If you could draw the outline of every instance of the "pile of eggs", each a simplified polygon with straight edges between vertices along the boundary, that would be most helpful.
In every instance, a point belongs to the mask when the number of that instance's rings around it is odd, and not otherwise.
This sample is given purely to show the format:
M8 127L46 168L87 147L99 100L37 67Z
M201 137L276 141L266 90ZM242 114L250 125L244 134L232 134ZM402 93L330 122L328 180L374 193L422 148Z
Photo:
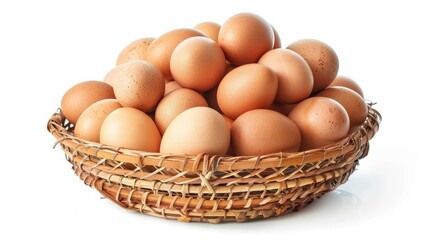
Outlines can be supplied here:
M266 20L252 13L239 13L227 19L223 25L211 22L203 22L192 28L175 29L155 38L142 38L131 43L119 54L116 67L107 73L104 81L86 81L73 86L64 94L61 104L62 113L68 121L74 125L74 135L82 139L107 145L163 154L192 155L202 154L221 155L261 155L279 152L293 152L322 147L339 141L361 127L367 116L368 112L361 88L350 78L337 75L339 67L338 57L332 48L323 42L311 39L299 40L282 49L279 34Z

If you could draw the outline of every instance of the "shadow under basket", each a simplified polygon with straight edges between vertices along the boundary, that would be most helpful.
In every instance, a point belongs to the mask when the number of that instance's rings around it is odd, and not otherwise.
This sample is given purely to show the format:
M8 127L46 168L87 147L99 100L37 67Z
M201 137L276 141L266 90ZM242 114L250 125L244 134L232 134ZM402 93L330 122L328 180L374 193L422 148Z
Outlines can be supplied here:
M201 154L196 156L186 155L165 155L108 146L83 140L73 136L73 126L66 121L60 110L49 119L47 130L57 139L55 146L59 144L64 152L74 171L84 183L96 189L103 195L124 208L155 216L187 222L191 221L216 223L228 221L242 222L255 219L272 217L301 209L324 194L333 190L345 182L354 171L360 160L368 154L370 141L378 130L381 119L381 114L368 103L368 116L364 124L360 129L338 143L321 148L295 153L276 153L259 156L216 156Z

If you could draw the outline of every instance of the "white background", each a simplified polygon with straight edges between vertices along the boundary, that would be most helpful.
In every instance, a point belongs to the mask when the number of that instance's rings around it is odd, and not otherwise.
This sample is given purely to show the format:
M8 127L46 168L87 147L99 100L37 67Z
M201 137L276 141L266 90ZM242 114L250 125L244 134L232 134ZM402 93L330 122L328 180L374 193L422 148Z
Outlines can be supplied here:
M1 180L0 201L0 239L143 239L147 238L192 239L253 238L258 239L283 238L348 239L404 237L415 239L417 235L427 237L428 193L427 194L429 160L425 154L428 141L427 114L427 97L429 54L427 30L429 20L427 10L422 1L214 1L118 1L114 3L79 1L1 1L0 6L0 95L1 102L0 133L0 176ZM129 42L142 37L155 37L174 28L191 27L202 21L211 20L221 24L231 15L244 11L256 13L271 23L279 32L284 46L300 38L314 38L324 41L336 50L340 60L340 74L348 75L360 83L367 98L378 103L375 107L384 115L380 131L371 142L369 156L361 161L359 168L345 184L299 212L271 219L241 224L225 224L217 225L197 223L188 224L156 218L123 210L99 195L97 191L86 186L74 175L60 148L52 150L54 139L46 130L47 121L60 105L61 96L71 86L82 81L102 78L115 63L117 55Z

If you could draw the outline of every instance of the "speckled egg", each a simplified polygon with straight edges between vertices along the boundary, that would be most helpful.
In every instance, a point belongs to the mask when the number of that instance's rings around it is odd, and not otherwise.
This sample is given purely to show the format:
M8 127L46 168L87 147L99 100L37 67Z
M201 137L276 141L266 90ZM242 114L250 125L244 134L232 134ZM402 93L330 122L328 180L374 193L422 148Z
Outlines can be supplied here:
M311 97L297 104L293 109L288 116L299 128L302 138L301 149L302 151L321 147L335 143L345 137L349 131L350 121L347 113L343 106L336 101L332 99L324 97Z
M310 67L312 71L314 82L312 93L317 93L325 88L333 82L338 72L339 66L339 61L336 53L330 46L323 42L318 40L312 39L302 39L304 40L299 40L289 45L287 48L298 53L300 55L306 60Z
M80 116L84 110L94 103L101 100L106 99L114 99L115 97L113 89L110 85L104 82L100 81L85 81L75 85L66 92L63 96L61 103L61 109L63 114L67 120L74 124L75 124Z
M80 116L75 126L74 133L76 137L90 141L95 142L100 142L100 132L102 124L107 116L112 112L117 109L122 107L116 99L105 99L94 103L87 108Z

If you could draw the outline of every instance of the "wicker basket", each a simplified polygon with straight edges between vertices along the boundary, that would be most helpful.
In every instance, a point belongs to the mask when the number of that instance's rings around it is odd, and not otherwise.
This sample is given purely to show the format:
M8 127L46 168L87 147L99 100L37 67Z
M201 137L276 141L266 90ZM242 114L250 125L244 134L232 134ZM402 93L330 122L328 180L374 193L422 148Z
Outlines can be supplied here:
M154 216L185 221L200 221L214 223L225 221L235 221L240 222L254 219L271 217L301 209L324 194L344 183L353 172L360 159L367 155L369 148L369 141L378 130L381 119L379 112L372 108L372 104L368 104L369 111L367 119L362 128L336 144L303 152L293 153L276 153L260 156L213 156L202 154L196 156L164 155L107 146L82 140L73 136L73 126L67 123L60 110L54 114L48 122L48 130L57 140L55 145L59 144L66 155L66 159L71 163L76 174L88 185L96 189L103 195L123 207Z

